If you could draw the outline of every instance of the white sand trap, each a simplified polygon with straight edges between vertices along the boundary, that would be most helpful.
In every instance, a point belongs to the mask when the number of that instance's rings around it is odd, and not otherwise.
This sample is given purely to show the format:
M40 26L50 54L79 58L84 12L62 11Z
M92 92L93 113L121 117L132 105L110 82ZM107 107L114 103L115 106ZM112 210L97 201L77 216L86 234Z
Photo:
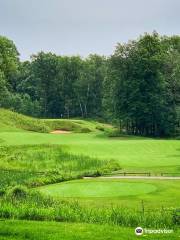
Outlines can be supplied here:
M72 133L70 131L62 130L57 130L50 132L53 134L67 134Z

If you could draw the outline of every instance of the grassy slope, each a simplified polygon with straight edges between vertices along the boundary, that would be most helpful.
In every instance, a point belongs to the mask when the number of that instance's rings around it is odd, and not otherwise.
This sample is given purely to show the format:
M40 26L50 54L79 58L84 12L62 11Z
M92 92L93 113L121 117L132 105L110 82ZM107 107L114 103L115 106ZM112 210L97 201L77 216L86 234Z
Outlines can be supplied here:
M109 128L110 126L106 124L99 123L95 121L90 121L71 119L38 119L22 115L8 110L2 109L0 107L0 132L24 131L23 130L38 132L47 133L53 130L64 130L76 132L86 132L97 131L98 126L99 127L104 128Z
M7 132L28 130L32 131L43 132L48 132L48 128L44 123L37 119L32 118L16 113L8 110L2 109L0 109L0 132L4 132L5 131Z
M103 159L115 159L120 163L124 170L133 171L152 171L157 172L166 171L179 172L180 168L179 161L179 140L160 140L143 138L129 137L116 139L108 138L95 128L100 124L92 121L74 120L39 120L27 117L4 110L0 110L0 145L20 145L53 144L67 146L68 150L74 154L82 154L86 156L97 157ZM16 221L18 222L0 222L0 239L59 239L60 233L65 235L61 239L120 239L119 236L123 236L122 239L135 239L134 230L130 233L130 229L114 228L104 226L100 226L80 224L67 224L68 232L63 230L66 224L48 223L37 223ZM118 203L129 206L136 206L143 200L152 207L164 206L178 206L178 182L166 181L162 182L158 181L148 181L159 190L148 194L141 194L137 196L125 196L110 198L95 198L95 201L87 197L84 202L101 206L106 204L107 202ZM82 134L74 133L66 135L65 134L59 135L47 134L54 129L63 129L75 132L82 132L87 128L92 132L88 134ZM139 181L127 180L122 180L121 182L136 183ZM145 180L142 180L143 184L147 184ZM110 126L103 125L105 128ZM161 239L167 239L162 237Z
M100 126L106 129L110 127L110 126L93 121L75 120L41 120L32 118L6 110L0 109L0 144L14 145L35 144L54 144L67 145L71 153L80 155L81 154L92 157L95 157L103 159L113 159L119 162L124 171L141 171L164 172L180 172L180 149L179 140L165 140L151 139L140 137L132 137L110 138L106 137L103 133L96 129ZM82 134L74 133L67 135L64 134L60 135L49 134L47 133L54 129L63 129L76 132L91 131L91 134ZM43 134L38 132L45 132Z
M94 132L87 134L79 134L77 133L57 135L44 133L30 132L19 129L16 127L25 127L24 128L35 126L37 127L35 123L39 123L41 121L27 117L5 110L0 110L1 119L0 128L0 144L5 145L15 145L46 144L54 144L66 146L68 151L78 155L82 154L86 156L95 157L104 160L109 160L114 159L119 162L121 167L123 168L122 171L137 171L170 172L180 172L180 163L179 159L180 155L179 142L178 140L160 140L135 137L127 137L115 139L111 138L108 138L96 129L97 123L79 120L66 120L66 124L74 122L90 128ZM27 157L21 158L21 162L15 162L8 160L0 159L0 168L11 168L15 167L20 169L24 167L32 168L32 163L39 170L55 165L58 159L58 153L52 148L52 154L47 152L49 148L45 147L40 150L43 151L43 155L47 155L45 161L41 160L41 164L37 164L40 156L38 151L37 154L37 158L25 149ZM171 181L160 182L160 181L155 184L159 190L154 194L147 194L143 196L143 200L147 200L147 204L171 206L178 206L177 187L177 180L173 185ZM132 200L133 205L137 206L142 199L141 195L134 197L122 197L118 199L118 202L123 204L130 205ZM16 160L15 156L21 156L18 152L11 158ZM54 126L58 124L64 120L55 120L57 122ZM53 120L42 121L45 122L53 122ZM54 160L53 154L55 153L57 156ZM110 200L117 202L114 198ZM104 198L102 202L107 202ZM172 196L173 200L168 197ZM6 175L3 179L7 179ZM51 160L53 157L54 161Z
M6 169L10 170L11 169L27 171L31 170L32 171L39 171L43 172L47 171L58 170L62 172L71 173L77 173L77 172L81 173L91 171L99 169L99 170L103 167L109 167L110 171L114 170L113 162L99 160L101 159L92 158L82 155L73 155L68 153L68 148L65 146L53 145L49 145L34 145L12 146L0 146L0 169Z
M130 138L113 139L102 135L102 133L95 132L88 134L63 134L59 135L25 132L0 132L0 138L3 144L11 145L38 144L54 144L67 145L70 152L80 155L81 154L92 157L95 157L103 159L114 159L119 162L124 171L143 171L150 172L148 171L157 172L180 172L180 144L179 140L156 140L158 139Z
M178 239L179 231L177 230L171 234L164 234L148 235L140 237L136 236L133 228L122 228L114 226L99 225L87 224L64 223L46 222L20 221L0 221L0 240L35 240L33 239L40 240L99 240L131 240L144 238L149 239L169 239L173 240Z

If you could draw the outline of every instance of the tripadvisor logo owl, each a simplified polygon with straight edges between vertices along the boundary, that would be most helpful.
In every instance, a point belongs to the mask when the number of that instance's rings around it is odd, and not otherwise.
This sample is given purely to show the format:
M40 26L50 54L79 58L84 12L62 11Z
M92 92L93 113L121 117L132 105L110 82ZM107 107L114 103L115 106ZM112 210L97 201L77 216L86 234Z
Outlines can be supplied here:
M143 229L141 227L137 227L135 230L135 234L138 235L142 235L143 233Z

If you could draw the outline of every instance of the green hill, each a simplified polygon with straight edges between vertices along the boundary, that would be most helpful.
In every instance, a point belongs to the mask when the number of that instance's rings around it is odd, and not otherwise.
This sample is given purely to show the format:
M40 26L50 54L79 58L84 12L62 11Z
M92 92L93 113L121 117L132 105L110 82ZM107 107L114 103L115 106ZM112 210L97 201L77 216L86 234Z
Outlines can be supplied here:
M49 130L48 126L41 120L25 116L21 114L19 114L15 112L9 111L11 110L0 109L0 131L19 131L24 130L40 132L48 132Z
M91 120L87 120L65 119L38 119L26 116L9 110L4 109L0 109L0 132L17 131L22 131L22 130L38 132L46 133L50 132L54 130L63 130L81 133L85 133L94 131L103 130L110 127L109 125L96 122L96 121Z

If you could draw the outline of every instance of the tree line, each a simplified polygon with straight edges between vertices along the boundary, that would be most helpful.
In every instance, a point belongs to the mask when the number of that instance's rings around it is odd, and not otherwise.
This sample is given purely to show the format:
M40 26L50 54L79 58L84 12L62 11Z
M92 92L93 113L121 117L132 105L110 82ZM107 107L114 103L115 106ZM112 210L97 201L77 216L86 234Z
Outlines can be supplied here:
M124 44L118 43L113 54L108 57L92 54L85 58L78 56L58 56L52 53L46 53L42 52L31 56L31 60L23 62L19 60L19 54L14 43L6 37L0 36L0 106L6 108L25 114L37 117L48 118L70 118L74 117L89 118L100 118L107 121L115 122L122 131L131 134L151 136L173 136L179 134L180 128L180 36L161 36L155 32L151 34L144 34L137 39Z

